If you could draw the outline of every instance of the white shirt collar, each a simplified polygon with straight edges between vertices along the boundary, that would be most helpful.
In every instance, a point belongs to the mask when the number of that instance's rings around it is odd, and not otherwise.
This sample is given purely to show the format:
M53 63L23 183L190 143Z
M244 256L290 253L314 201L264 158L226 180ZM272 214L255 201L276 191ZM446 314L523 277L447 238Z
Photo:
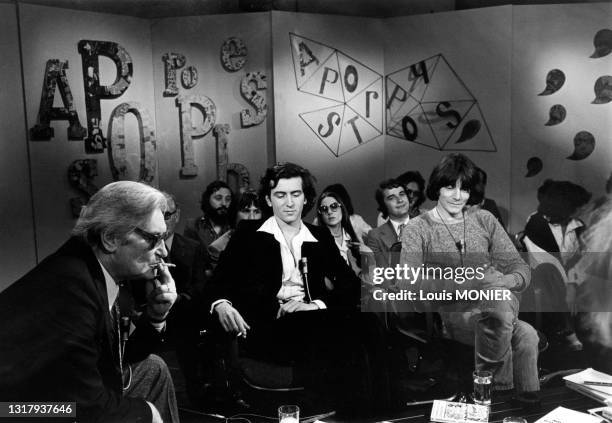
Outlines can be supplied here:
M119 285L105 268L99 260L98 261L102 270L105 281L107 296L108 297L109 311L111 310L114 303L119 293Z
M275 217L272 216L263 223L257 231L260 232L265 232L273 235L278 242L286 245L286 241L278 223ZM312 234L306 226L301 221L300 231L295 235L294 242L296 238L302 242L318 242L316 238Z
M396 234L399 236L399 226L402 224L406 224L409 222L410 218L411 217L407 216L404 221L397 222L389 218L389 220L393 226L394 229Z

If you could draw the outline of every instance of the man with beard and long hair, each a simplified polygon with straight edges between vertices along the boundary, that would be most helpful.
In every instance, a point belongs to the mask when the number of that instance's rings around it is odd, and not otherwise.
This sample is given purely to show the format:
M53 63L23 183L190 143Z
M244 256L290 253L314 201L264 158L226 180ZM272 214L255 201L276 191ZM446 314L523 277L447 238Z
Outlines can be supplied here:
M207 250L209 245L232 228L232 223L234 220L234 214L235 205L234 196L229 186L224 181L216 180L208 185L202 195L201 200L201 208L203 215L196 219L188 219L186 225L184 232L184 236L196 240ZM211 271L210 266L207 270Z

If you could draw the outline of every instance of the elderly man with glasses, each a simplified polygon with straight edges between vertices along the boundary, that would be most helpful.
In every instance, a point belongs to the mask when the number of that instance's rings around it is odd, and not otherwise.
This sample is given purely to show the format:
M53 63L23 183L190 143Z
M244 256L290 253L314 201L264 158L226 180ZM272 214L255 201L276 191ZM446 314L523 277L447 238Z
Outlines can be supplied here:
M166 364L158 357L149 353L159 347L165 335L166 319L177 297L175 284L164 258L169 254L163 241L167 237L164 213L169 209L164 195L156 189L137 182L122 181L109 184L92 196L88 204L84 207L68 241L23 277L0 294L0 382L0 397L3 401L20 402L71 402L79 422L101 421L108 422L179 422L173 384ZM146 278L146 306L139 318L131 322L119 310L120 288L126 281Z

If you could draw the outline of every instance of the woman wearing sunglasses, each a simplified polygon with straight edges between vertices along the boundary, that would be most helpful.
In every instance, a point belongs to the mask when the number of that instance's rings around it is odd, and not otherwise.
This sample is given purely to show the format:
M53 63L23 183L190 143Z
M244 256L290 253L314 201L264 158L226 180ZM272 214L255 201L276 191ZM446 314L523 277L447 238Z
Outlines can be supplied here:
M334 238L336 244L342 256L357 275L361 270L360 250L361 244L349 219L349 215L344 204L337 193L330 191L325 191L319 196L316 206L318 222L326 226Z

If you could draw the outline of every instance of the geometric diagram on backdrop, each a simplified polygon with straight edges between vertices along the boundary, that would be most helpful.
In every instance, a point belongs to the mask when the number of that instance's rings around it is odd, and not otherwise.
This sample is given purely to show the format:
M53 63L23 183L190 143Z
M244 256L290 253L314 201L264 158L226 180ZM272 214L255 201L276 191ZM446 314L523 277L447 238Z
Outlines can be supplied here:
M297 91L302 93L325 99L329 105L301 113L298 115L322 143L337 157L355 149L383 134L383 76L361 62L334 48L307 38L290 33L289 35Z
M483 114L476 99L441 53L388 74L385 78L386 92L386 122L388 135L441 151L470 151L495 152L497 149Z

